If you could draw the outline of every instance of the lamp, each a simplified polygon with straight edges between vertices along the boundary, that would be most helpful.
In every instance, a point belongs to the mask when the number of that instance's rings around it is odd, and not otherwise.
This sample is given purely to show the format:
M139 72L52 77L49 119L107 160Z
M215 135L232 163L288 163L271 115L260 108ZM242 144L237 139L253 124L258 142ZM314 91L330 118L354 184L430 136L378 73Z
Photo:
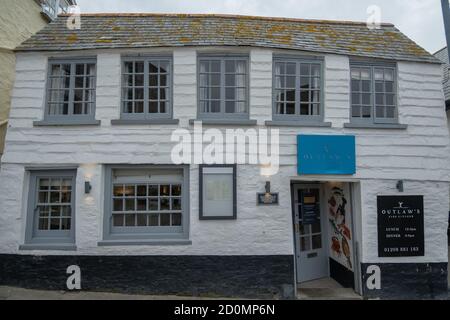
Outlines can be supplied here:
M89 194L91 191L92 187L89 181L85 181L85 194Z
M270 182L268 181L266 181L265 190L264 200L268 203L272 201L272 196L270 190L271 189Z
M404 184L403 180L399 180L396 185L397 190L400 192L404 192Z

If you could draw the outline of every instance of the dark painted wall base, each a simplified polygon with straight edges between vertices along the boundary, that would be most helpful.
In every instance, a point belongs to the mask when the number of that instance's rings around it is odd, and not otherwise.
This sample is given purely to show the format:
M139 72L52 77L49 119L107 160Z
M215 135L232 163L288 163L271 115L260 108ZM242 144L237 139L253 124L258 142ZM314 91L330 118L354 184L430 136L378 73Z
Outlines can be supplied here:
M294 256L133 256L43 256L21 255L0 255L0 285L14 286L33 289L56 290L67 290L66 283L68 276L66 272L68 265L78 265L81 270L81 290L142 294L200 296L206 296L291 299L295 297L294 286Z
M389 263L381 264L377 263L371 264L361 264L362 270L362 286L365 298L374 299L380 298L381 299L448 299L447 268L448 263L413 263L409 264L401 263ZM370 276L367 272L367 268L372 265L379 266L381 273L381 289L368 290L367 286L367 280Z
M334 259L329 258L330 272L330 277L332 278L345 288L355 288L354 273L334 260Z

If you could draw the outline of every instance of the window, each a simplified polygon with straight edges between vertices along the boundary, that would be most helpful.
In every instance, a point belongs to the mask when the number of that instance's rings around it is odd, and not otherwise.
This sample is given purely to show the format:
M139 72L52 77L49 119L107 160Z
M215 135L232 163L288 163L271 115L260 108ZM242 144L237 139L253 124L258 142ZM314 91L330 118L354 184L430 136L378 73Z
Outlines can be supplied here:
M69 8L69 6L72 2L70 3L66 0L40 0L41 5L43 13L45 13L51 20L56 19L58 14L67 13Z
M64 171L57 170L53 171L32 171L30 175L30 184L28 206L28 211L26 241L28 243L53 244L70 243L74 243L75 191L75 184L76 170L70 170Z
M49 71L47 97L47 106L46 119L70 120L74 121L86 119L93 119L95 114L95 106L96 64L95 60L80 60L75 61L65 60L53 60L49 61Z
M160 118L172 118L172 94L171 92L172 62L171 58L146 57L141 58L127 58L123 60L122 93L122 119L134 119L138 120Z
M188 167L170 166L125 166L113 167L109 166L107 170L107 177L108 195L105 201L106 212L105 217L106 239L176 239L187 238L189 216L188 195L189 191L188 184Z
M357 123L357 122L378 123L395 123L397 120L397 115L396 104L397 106L396 70L395 65L377 65L351 64L351 121Z
M230 56L223 57L207 56L201 56L198 61L199 67L199 118L235 118L248 119L248 57Z
M200 220L207 220L230 219L237 219L236 202L236 165L230 165L203 166L203 164L200 168Z
M288 120L323 121L323 99L322 76L322 61L318 58L314 60L309 60L301 58L275 58L274 63L274 120Z

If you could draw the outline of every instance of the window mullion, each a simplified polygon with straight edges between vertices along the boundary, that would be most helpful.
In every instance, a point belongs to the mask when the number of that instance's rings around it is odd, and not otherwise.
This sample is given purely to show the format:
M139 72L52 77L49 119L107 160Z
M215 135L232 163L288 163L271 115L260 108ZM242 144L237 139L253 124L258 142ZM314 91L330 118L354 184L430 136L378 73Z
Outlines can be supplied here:
M149 66L150 60L144 59L144 84L143 82L144 88L144 109L143 107L144 114L145 116L149 116L149 89Z
M220 68L221 66L220 75L220 112L221 114L225 114L225 59L221 59L221 61Z
M74 89L75 79L75 75L76 63L71 63L70 71L69 90L68 110L68 115L73 115L74 105L74 98L75 94Z
M296 77L295 86L296 86L295 91L295 114L296 116L300 116L300 105L301 91L300 87L301 79L300 69L301 71L300 64L301 66L300 62L296 62L296 74L295 79Z

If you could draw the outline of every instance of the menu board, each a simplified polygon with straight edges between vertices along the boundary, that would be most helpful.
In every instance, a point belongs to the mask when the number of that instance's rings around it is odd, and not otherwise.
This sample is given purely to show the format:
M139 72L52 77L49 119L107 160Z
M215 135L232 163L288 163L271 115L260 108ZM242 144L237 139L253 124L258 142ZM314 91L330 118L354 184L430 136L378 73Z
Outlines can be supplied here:
M424 200L423 196L378 196L377 202L378 214L378 257L401 257L424 256Z

